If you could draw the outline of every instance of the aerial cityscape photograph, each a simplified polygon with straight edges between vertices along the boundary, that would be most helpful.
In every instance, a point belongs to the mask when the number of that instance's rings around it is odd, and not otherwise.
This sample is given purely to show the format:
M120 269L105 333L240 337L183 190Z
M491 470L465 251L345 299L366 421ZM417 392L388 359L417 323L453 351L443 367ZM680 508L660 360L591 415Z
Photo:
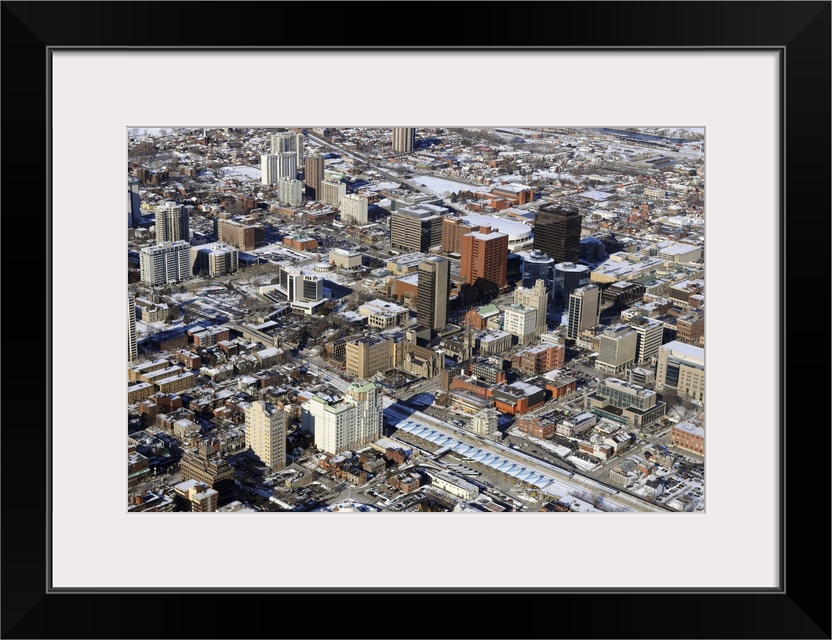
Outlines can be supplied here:
M692 126L601 126L594 128L526 125L482 127L142 127L128 129L127 376L127 512L452 512L705 513L705 210L705 128Z

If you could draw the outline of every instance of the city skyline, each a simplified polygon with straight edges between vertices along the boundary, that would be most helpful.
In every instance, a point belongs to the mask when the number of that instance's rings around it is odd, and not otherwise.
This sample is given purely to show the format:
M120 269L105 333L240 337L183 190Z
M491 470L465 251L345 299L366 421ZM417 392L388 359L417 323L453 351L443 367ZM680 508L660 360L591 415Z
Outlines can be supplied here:
M696 128L582 128L556 127L338 127L131 129L128 140L128 511L204 511L704 512L704 135Z

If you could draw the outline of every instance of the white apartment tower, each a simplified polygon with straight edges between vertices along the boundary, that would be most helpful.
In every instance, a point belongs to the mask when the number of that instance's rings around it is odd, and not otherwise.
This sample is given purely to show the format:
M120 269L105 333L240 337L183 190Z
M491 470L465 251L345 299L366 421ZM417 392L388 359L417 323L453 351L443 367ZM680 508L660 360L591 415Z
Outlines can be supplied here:
M358 417L356 425L354 447L359 447L379 439L382 435L383 429L383 394L380 385L373 382L353 382L346 390L347 398L353 401L357 407Z
M128 294L128 358L129 362L135 362L138 358L136 320L136 308L134 296L132 294Z
M141 281L149 285L155 286L178 282L191 277L190 244L183 240L171 242L166 242L152 246L142 248L140 252L140 263Z
M297 134L290 132L278 132L270 135L271 151L271 155L277 155L286 152L296 152Z
M547 311L548 295L544 281L542 279L536 281L532 287L528 288L518 285L514 294L514 303L526 307L535 309L537 313L536 318L535 337L539 336L547 332Z
M169 200L156 207L155 212L155 230L157 243L170 242L180 240L190 241L189 214L188 209L183 205L171 200Z
M600 316L600 288L596 285L588 285L574 290L569 296L568 317L567 338L574 340L578 338L582 331L598 324Z
M341 209L341 217L342 221L365 226L368 222L368 198L355 194L349 194L343 196L340 203Z
M503 330L517 337L519 344L527 344L535 340L538 323L537 322L537 309L512 304L507 306L504 310L504 323Z
M301 206L303 199L303 181L291 178L280 178L277 180L278 192L278 201L289 206Z
M296 179L297 173L297 158L294 151L288 151L275 154L266 154L261 156L261 183L267 185L272 184L276 184L280 178Z
M637 316L630 321L630 324L637 334L636 361L639 364L651 364L652 360L658 357L658 353L661 346L664 330L663 323L655 319L645 317Z
M341 201L346 195L346 184L339 181L331 180L322 180L321 183L320 194L318 194L317 200L333 205L338 206L340 205Z
M259 400L251 403L250 407L245 410L245 441L246 447L252 449L257 456L271 469L276 471L285 468L286 456L286 415L283 410L269 403Z
M374 383L364 383L354 382L347 388L345 400L336 404L330 404L322 398L315 397L302 404L302 429L314 433L316 449L332 454L337 454L344 451L358 449L381 437L383 425L383 411L382 394L380 386Z

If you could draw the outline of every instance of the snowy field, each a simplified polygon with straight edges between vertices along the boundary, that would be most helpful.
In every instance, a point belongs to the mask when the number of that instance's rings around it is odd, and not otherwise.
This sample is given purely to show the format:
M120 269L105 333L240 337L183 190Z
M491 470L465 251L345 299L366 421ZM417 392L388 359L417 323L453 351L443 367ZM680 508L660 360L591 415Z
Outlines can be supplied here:
M224 167L219 170L221 176L240 179L261 180L261 170L253 167L245 166L233 166L229 167Z
M446 193L458 193L462 191L481 192L489 192L491 188L481 185L474 185L449 179L432 176L415 176L411 181L418 185L422 185L430 191L438 195Z

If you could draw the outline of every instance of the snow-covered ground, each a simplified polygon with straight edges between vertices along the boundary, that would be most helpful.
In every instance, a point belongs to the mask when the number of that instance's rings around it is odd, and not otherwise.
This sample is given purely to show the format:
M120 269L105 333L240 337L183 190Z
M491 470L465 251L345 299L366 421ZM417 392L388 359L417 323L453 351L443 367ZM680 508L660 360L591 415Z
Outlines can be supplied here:
M432 176L415 176L411 181L418 185L422 185L430 191L438 195L446 193L458 193L462 191L481 192L490 192L489 187L481 185L474 185L449 179Z
M261 178L261 170L253 167L245 166L232 166L228 167L224 167L219 170L222 176L241 179L260 180Z
M567 461L584 470L589 471L593 470L598 466L595 464L587 461L577 457L578 456L570 456L566 458Z

